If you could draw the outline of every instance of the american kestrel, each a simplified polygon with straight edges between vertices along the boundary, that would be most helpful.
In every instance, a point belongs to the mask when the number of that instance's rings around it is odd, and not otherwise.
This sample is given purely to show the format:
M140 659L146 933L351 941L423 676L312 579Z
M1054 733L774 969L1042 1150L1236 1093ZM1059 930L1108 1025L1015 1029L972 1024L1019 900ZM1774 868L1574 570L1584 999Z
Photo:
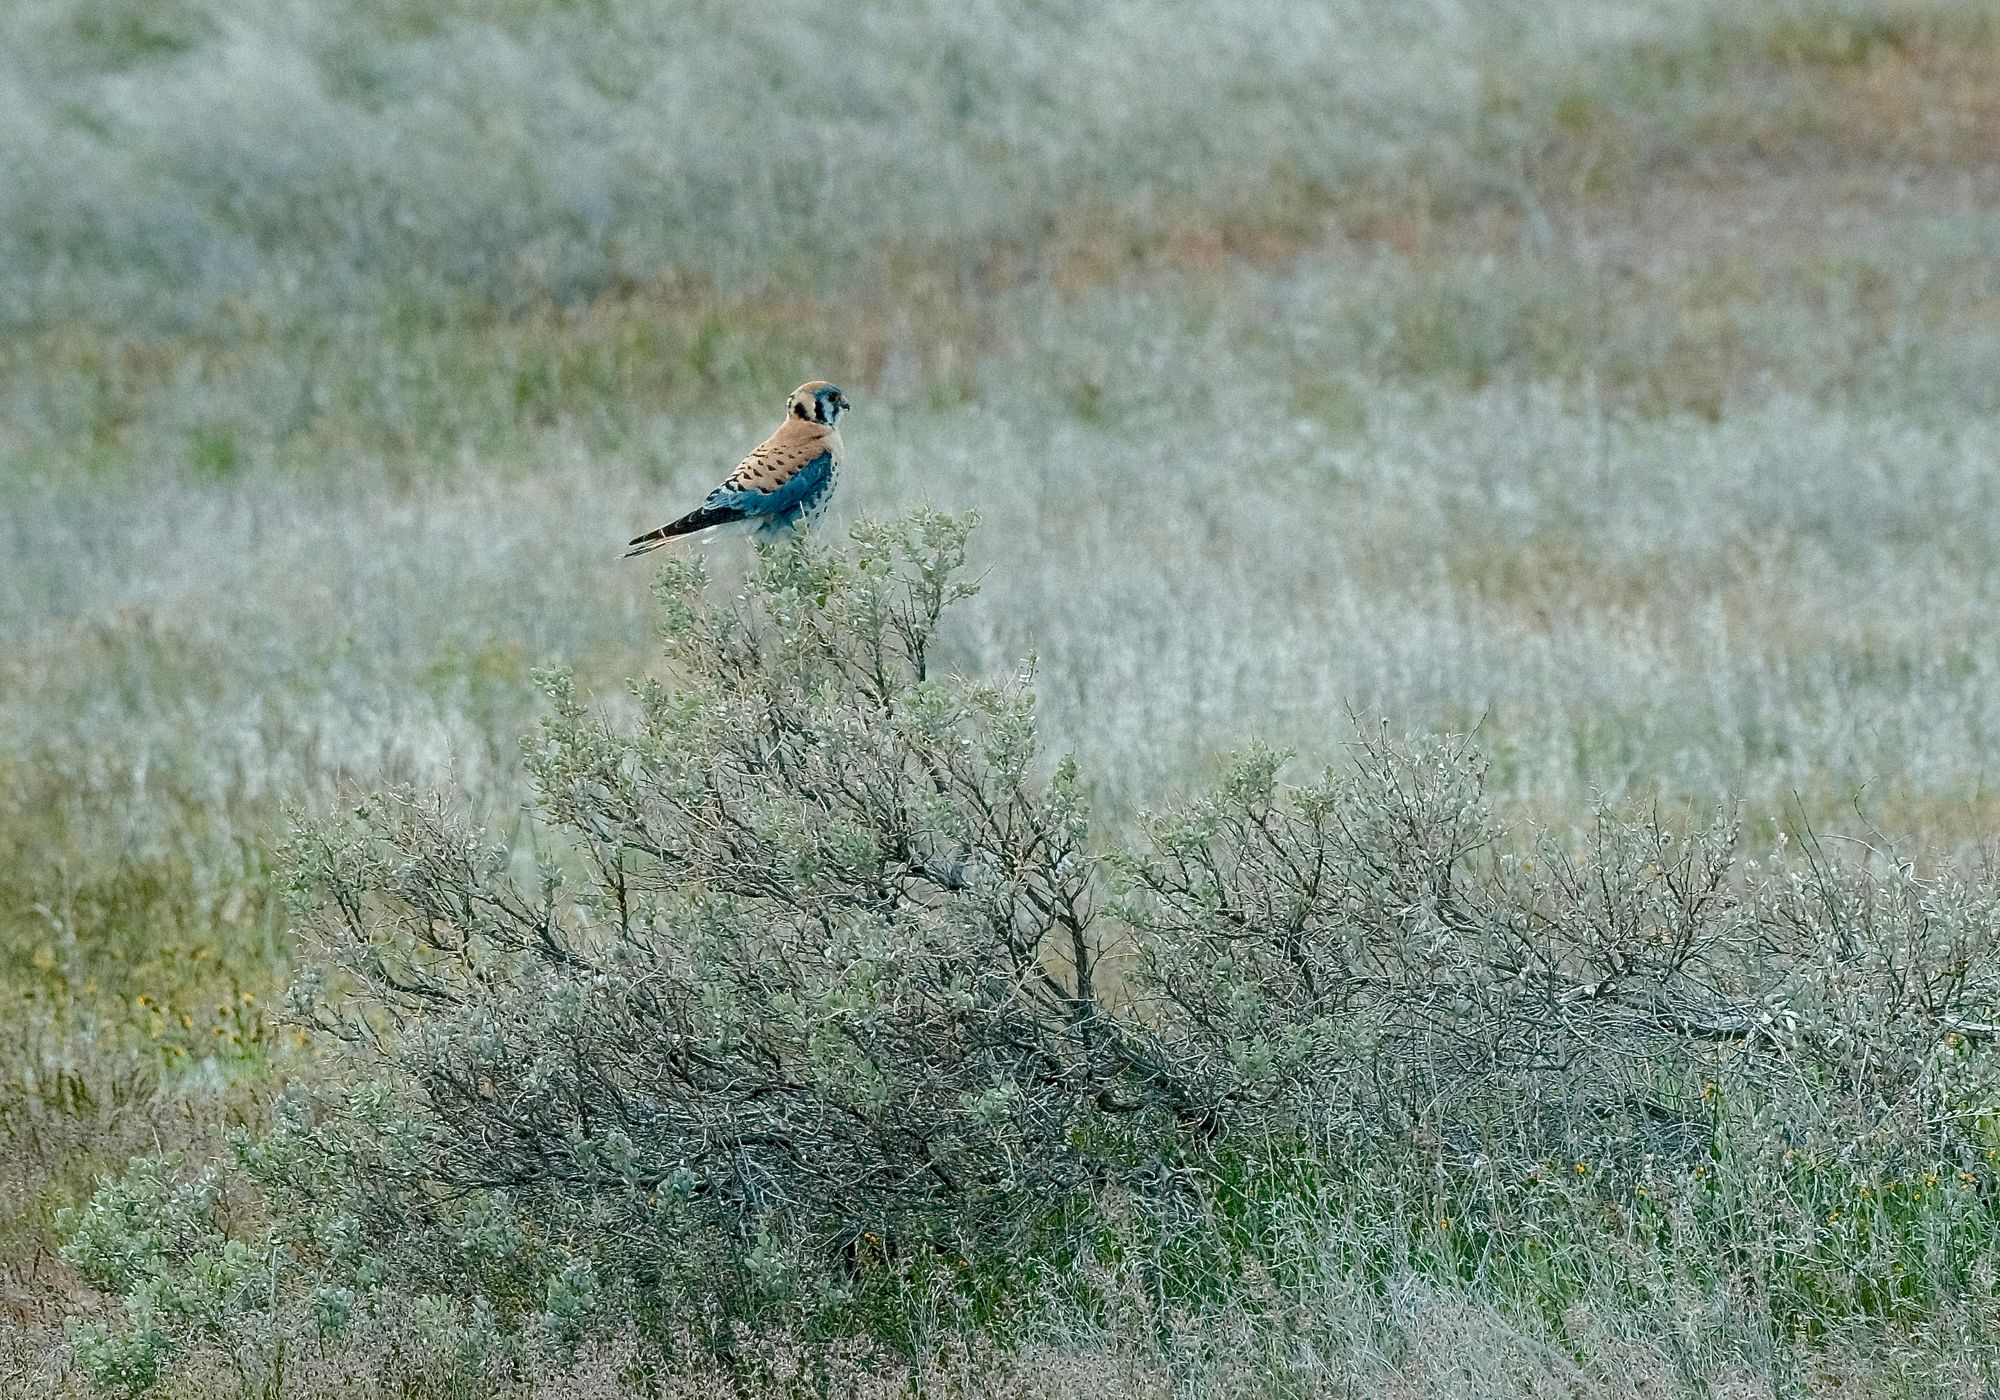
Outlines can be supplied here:
M670 523L633 539L627 557L651 551L676 537L732 523L748 523L761 538L789 532L803 520L809 526L818 520L833 492L844 449L836 424L850 404L841 389L825 381L814 380L800 386L788 398L784 422L759 446L753 450L699 508Z

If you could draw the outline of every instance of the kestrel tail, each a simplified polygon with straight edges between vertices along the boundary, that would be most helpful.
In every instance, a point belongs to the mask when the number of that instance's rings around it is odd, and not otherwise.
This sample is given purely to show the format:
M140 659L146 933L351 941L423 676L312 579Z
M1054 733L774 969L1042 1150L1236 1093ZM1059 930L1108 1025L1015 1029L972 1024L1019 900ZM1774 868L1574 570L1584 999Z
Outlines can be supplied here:
M784 422L735 469L694 511L630 541L627 557L648 552L678 537L725 525L747 522L761 536L775 536L818 521L834 491L844 449L836 424L850 404L841 389L817 379L800 386L788 397Z

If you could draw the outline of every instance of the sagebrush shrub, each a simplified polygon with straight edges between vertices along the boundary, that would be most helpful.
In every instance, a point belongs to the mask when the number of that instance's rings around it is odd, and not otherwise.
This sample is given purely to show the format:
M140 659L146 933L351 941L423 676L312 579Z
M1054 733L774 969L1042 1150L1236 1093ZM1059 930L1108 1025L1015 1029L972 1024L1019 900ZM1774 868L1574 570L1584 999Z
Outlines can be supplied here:
M1281 781L1282 754L1254 750L1213 794L1153 818L1146 849L1123 860L1131 893L1120 911L1137 930L1157 1022L1201 1074L1204 1098L1308 1126L1346 1119L1361 1128L1449 1137L1478 1127L1504 1107L1517 1153L1566 1152L1563 1138L1591 1116L1679 1118L1691 1062L1705 1058L1710 1041L1740 1036L1748 973L1735 955L1746 918L1727 882L1732 829L1724 822L1680 840L1663 827L1599 814L1580 856L1551 841L1522 846L1494 820L1483 801L1481 761L1462 741L1403 747L1363 732L1352 768L1300 786ZM1619 1072L1636 1060L1644 1075Z
M1735 822L1726 814L1689 830L1658 815L1599 810L1576 837L1521 838L1495 821L1482 796L1483 763L1463 740L1398 744L1362 730L1349 768L1300 785L1282 780L1283 754L1254 749L1214 793L1151 817L1143 849L1117 857L1128 893L1117 911L1134 930L1155 1029L1192 1060L1214 1101L1266 1102L1314 1118L1365 1111L1372 1126L1448 1125L1496 1096L1519 1109L1589 1107L1664 1119L1690 1073L1731 1075L1840 1119L1844 1133L1896 1116L1895 1138L1936 1148L1974 1131L1974 1104L1958 1081L1996 1030L1990 1015L2000 992L2000 901L1992 884L1943 873L1927 879L1900 858L1837 863L1817 843L1759 866L1737 861Z
M380 800L360 826L313 827L293 847L313 918L344 974L339 1002L315 1011L359 1040L372 1010L406 1027L385 1049L417 1092L436 1141L424 1159L430 1179L454 1189L585 1199L655 1233L670 1214L741 1239L769 1230L773 1244L852 1245L857 1235L991 1228L1017 1216L1024 1202L1085 1180L1074 1141L1093 1109L1093 856L1073 771L1040 772L1026 680L987 684L929 675L928 649L942 610L971 591L958 576L967 522L925 515L898 529L864 529L846 556L790 547L763 552L747 605L715 605L698 564L674 563L659 578L670 680L637 684L638 725L618 729L599 719L563 673L543 678L552 710L527 755L542 832L562 841L522 889L507 858L428 799Z
M326 1068L206 1168L143 1161L67 1221L70 1259L127 1305L128 1326L79 1330L77 1355L103 1383L140 1390L190 1343L265 1377L314 1346L420 1334L424 1367L455 1366L475 1390L610 1331L702 1328L725 1351L736 1321L782 1309L792 1325L897 1334L896 1308L1042 1288L1083 1304L1106 1277L1156 1300L1236 1298L1228 1279L1314 1254L1367 1270L1439 1269L1491 1287L1520 1269L1555 1288L1556 1259L1452 1220L1538 1221L1618 1248L1567 1267L1569 1280L1654 1252L1621 1287L1699 1267L1825 1316L1875 1313L1981 1287L1966 1242L1990 1237L1994 1005L2000 997L2000 892L1891 861L1833 862L1816 844L1762 868L1738 862L1729 819L1686 831L1654 814L1599 813L1572 839L1509 832L1485 806L1481 760L1462 740L1399 745L1364 730L1345 769L1292 783L1282 754L1254 748L1213 792L1150 817L1131 851L1093 835L1078 771L1039 752L1028 674L995 683L936 673L933 643L963 579L969 520L928 513L857 529L844 550L797 541L760 549L740 597L723 596L691 561L660 572L664 675L636 683L628 718L591 704L566 672L543 676L547 715L528 746L530 836L510 850L471 826L451 799L402 791L299 827L286 852L296 913L319 947L290 1008L328 1040ZM1882 1228L1825 1240L1812 1224L1875 1179L1916 1181L1924 1228L1885 1250Z
M1095 992L1097 862L1074 769L1040 764L1027 678L988 683L932 674L929 648L944 609L973 591L961 575L969 520L925 513L893 527L860 526L845 553L792 544L761 551L744 597L720 601L696 562L671 563L658 578L669 679L636 683L637 723L609 724L563 672L542 677L550 711L527 749L536 849L509 853L436 797L391 793L297 831L287 850L297 913L323 955L294 990L291 1009L342 1047L336 1075L293 1094L266 1135L239 1137L234 1156L272 1222L257 1253L291 1276L270 1299L332 1333L379 1295L451 1297L497 1321L574 1340L605 1305L671 1316L684 1298L712 1298L724 1310L878 1268L979 1251L1000 1256L1107 1168L1102 1120L1145 1108L1119 1089L1121 1053ZM128 1216L105 1197L77 1235L76 1256L104 1285L128 1292L132 1279L95 1240ZM201 1271L199 1248L171 1261Z

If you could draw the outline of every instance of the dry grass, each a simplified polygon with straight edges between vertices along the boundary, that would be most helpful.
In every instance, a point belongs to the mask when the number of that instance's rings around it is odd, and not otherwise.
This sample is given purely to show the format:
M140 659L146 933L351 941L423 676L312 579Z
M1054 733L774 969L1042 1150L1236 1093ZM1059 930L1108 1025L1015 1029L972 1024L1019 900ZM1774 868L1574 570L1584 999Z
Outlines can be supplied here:
M1384 1296L1315 1298L1297 1326L1267 1330L1222 1318L1162 1349L1152 1337L1132 1335L999 1347L953 1339L910 1364L863 1346L829 1349L783 1335L745 1336L734 1364L720 1365L697 1349L664 1355L625 1338L594 1345L572 1360L548 1359L479 1393L530 1400L611 1400L641 1392L661 1400L771 1400L808 1393L840 1400L1177 1400L1181 1397L1382 1397L1386 1400L1774 1400L1805 1395L1828 1400L1959 1400L1991 1393L1990 1360L1909 1343L1833 1342L1802 1358L1774 1354L1754 1335L1690 1350L1671 1323L1578 1308L1557 1329L1503 1315L1476 1296L1410 1279ZM296 1360L278 1393L290 1400L439 1400L466 1393L445 1362L413 1340L401 1355L333 1351ZM19 1393L80 1400L92 1393L52 1355L47 1329L10 1334L0 1326L0 1384L16 1384ZM165 1400L237 1394L241 1378L224 1367L184 1372L159 1393ZM1701 1299L1694 1310L1728 1311L1727 1300Z

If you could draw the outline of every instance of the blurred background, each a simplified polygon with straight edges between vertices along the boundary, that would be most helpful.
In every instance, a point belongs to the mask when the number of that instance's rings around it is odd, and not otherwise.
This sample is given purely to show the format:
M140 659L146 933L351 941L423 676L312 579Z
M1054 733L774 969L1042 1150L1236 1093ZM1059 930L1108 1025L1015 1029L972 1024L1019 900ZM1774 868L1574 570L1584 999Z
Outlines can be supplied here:
M687 508L772 426L792 385L826 376L855 400L835 523L925 502L980 511L984 594L951 646L968 669L1036 664L1049 740L1074 751L1114 828L1257 737L1331 760L1360 716L1405 730L1476 729L1501 809L1558 826L1586 821L1594 793L1743 809L1752 845L1801 820L1934 854L1971 851L1993 830L2000 683L2000 12L1977 0L880 0L15 0L0 11L0 1039L0 1300L25 1313L60 1278L49 1221L109 1163L252 1108L285 1050L264 1014L291 953L268 862L287 809L389 781L454 782L507 828L533 667L562 661L603 694L652 663L647 564L618 558L624 539Z

